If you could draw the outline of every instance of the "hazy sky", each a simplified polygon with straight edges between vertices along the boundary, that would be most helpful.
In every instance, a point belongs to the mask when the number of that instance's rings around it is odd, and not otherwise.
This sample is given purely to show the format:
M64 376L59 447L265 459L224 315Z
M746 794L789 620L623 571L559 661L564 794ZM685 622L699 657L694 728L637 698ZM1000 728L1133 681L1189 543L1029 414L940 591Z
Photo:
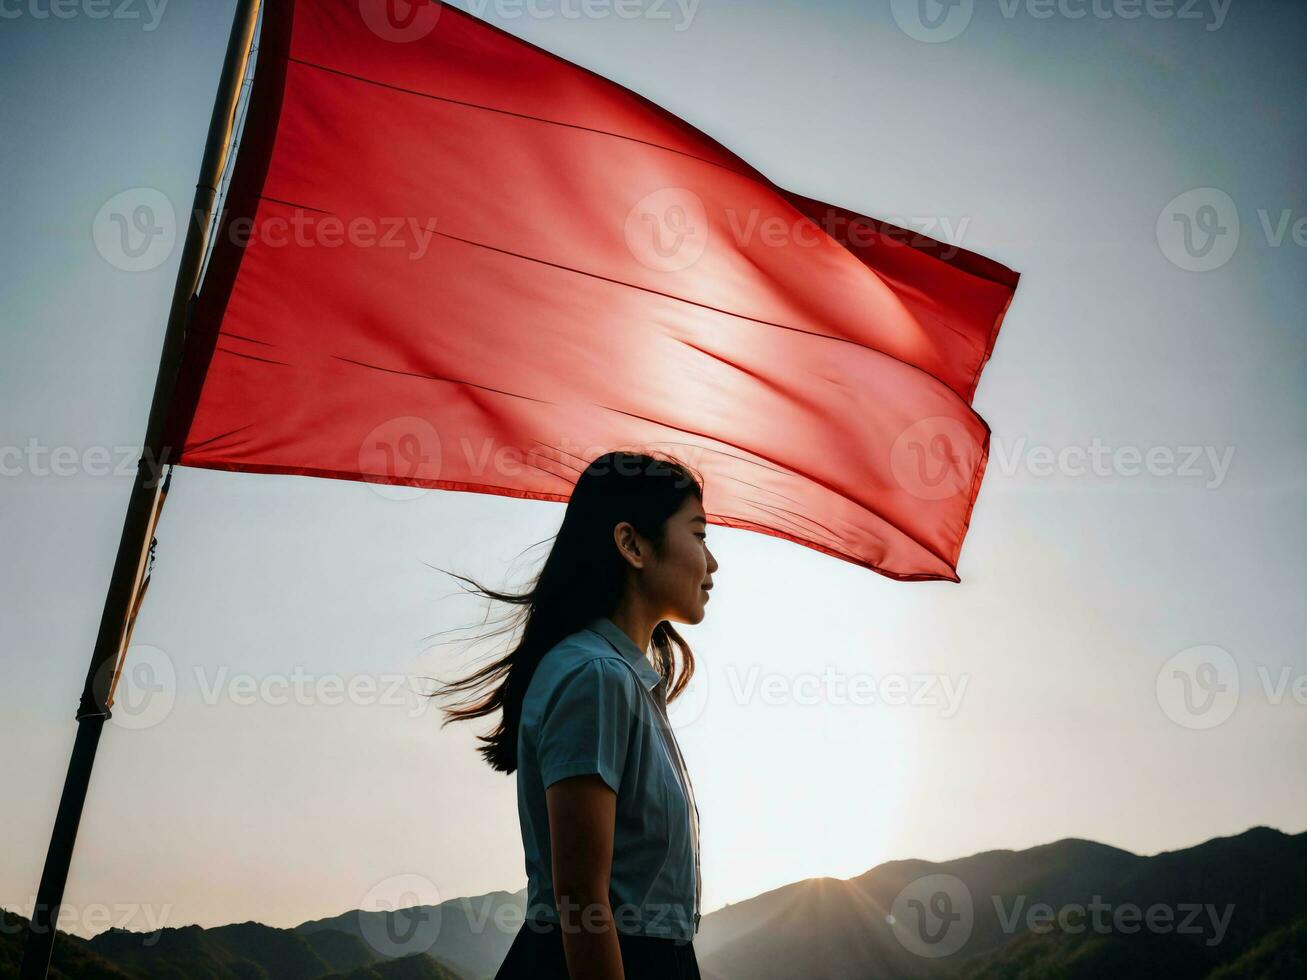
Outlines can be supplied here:
M931 32L914 3L725 2L628 4L501 0L460 5L641 92L709 132L785 187L954 240L1024 274L975 404L994 429L993 456L960 563L961 584L902 584L780 540L714 527L709 539L721 566L706 622L686 631L700 658L697 692L672 710L701 802L705 910L808 876L850 876L893 857L940 859L1079 836L1150 854L1260 825L1307 830L1307 647L1307 509L1305 116L1302 73L1307 7L1291 1L1151 5L1138 18L1125 0L965 3ZM165 692L106 731L67 893L81 932L98 931L97 905L127 911L133 927L256 920L282 926L356 907L412 879L427 900L524 886L513 782L479 763L469 726L438 729L439 715L407 691L406 678L456 673L454 654L423 639L481 614L427 563L519 584L530 563L515 556L556 529L561 506L445 491L396 496L359 483L177 470L133 658ZM48 18L49 0L0 3L0 160L6 233L0 237L0 517L3 662L0 666L0 783L4 788L0 905L30 909L75 727L72 718L118 539L131 477L109 473L142 437L177 254L149 272L121 272L97 253L91 229L104 204L128 188L154 188L182 210L190 201L234 0L129 5L139 18L93 16L94 2Z

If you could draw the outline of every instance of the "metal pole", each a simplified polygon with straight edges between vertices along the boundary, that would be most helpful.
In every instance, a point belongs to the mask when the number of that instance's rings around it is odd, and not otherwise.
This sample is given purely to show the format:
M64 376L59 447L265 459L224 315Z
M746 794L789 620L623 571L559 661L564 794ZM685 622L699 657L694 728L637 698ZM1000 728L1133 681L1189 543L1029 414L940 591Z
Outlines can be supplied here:
M150 541L163 502L162 477L172 447L165 446L163 435L181 361L190 304L198 287L213 219L218 186L227 161L243 79L248 65L262 0L237 0L235 15L210 124L197 187L175 285L145 437L96 640L77 714L78 728L44 866L20 970L20 980L44 980L48 974L56 926L100 735L110 712L113 683L137 593L144 576Z

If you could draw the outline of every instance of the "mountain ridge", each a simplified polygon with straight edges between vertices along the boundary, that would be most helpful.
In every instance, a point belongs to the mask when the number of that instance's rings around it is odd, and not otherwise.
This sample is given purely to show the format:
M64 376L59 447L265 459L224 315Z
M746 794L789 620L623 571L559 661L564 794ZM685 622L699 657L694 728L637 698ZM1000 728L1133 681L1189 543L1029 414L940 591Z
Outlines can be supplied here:
M888 977L897 980L1079 980L1109 975L1118 980L1160 976L1212 980L1295 977L1307 954L1307 900L1298 883L1307 879L1307 837L1258 824L1246 831L1147 856L1083 838L1068 837L1022 849L993 849L944 861L909 858L884 862L848 879L820 875L783 885L708 913L694 942L705 980L845 980L850 977ZM86 940L60 935L51 977L83 976L97 980L327 980L485 980L492 977L520 925L525 903L525 889L454 898L436 905L386 911L351 910L279 930L251 920L208 928L188 924L145 934L113 929ZM25 920L7 911L0 939L0 980L16 975ZM1156 914L1146 929L1130 929L1122 913ZM928 918L937 908L946 910L937 923ZM1195 928L1187 933L1178 926L1182 917Z

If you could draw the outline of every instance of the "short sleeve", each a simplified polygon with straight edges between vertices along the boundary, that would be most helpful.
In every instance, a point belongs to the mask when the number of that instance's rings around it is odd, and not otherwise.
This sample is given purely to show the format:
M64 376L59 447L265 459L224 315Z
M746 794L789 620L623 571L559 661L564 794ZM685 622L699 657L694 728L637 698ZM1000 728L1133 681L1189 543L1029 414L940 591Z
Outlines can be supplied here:
M619 789L636 725L637 695L635 678L626 666L598 658L588 661L562 678L551 696L540 721L537 755L544 788L568 776L597 773L615 793Z

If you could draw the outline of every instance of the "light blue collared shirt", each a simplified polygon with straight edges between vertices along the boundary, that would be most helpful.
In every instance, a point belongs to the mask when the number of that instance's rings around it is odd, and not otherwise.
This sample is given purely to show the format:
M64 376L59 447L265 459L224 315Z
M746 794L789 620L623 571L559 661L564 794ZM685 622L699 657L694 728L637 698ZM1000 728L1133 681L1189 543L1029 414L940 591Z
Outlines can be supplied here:
M545 788L565 777L596 773L617 793L614 849L609 889L615 927L621 932L691 941L699 922L698 815L688 774L661 705L662 677L635 643L607 617L598 617L585 628L565 637L544 655L525 692L518 739L518 804L528 880L527 915L558 923Z

